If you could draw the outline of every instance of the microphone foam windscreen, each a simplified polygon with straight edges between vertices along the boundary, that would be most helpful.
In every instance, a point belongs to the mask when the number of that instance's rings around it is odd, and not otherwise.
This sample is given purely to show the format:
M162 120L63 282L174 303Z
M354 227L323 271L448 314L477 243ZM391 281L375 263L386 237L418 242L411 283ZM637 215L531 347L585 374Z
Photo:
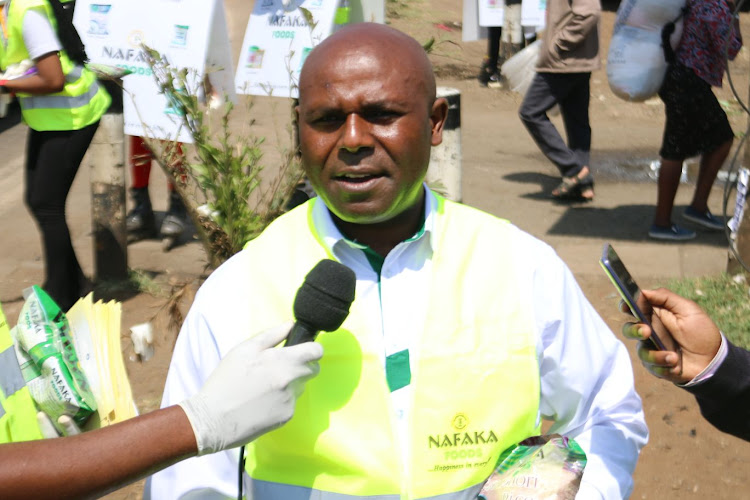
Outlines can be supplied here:
M356 278L354 273L351 269L340 263L329 259L323 259L307 275L302 285L298 290L295 298L293 309L296 320L322 331L333 331L339 328L348 315L350 306L355 296Z

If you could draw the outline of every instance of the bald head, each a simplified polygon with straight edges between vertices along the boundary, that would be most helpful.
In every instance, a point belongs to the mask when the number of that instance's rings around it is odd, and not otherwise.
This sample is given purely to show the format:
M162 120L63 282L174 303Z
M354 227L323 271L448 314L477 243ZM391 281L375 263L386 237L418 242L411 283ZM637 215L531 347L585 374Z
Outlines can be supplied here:
M347 64L353 69L361 68L363 73L372 67L373 61L383 62L401 75L409 74L409 80L402 83L409 85L411 91L417 95L421 94L430 104L436 99L436 85L432 66L422 46L413 38L389 26L373 23L358 23L345 27L327 38L313 49L306 59L300 75L300 101L304 100L305 89L324 73L338 65Z
M440 144L448 107L445 99L435 99L436 87L432 68L423 48L412 38L387 26L375 24L355 24L336 33L317 46L308 56L301 72L297 112L302 163L312 185L337 220L338 227L349 237L369 246L384 256L396 244L414 234L420 221L424 196L422 183L428 168L431 147Z

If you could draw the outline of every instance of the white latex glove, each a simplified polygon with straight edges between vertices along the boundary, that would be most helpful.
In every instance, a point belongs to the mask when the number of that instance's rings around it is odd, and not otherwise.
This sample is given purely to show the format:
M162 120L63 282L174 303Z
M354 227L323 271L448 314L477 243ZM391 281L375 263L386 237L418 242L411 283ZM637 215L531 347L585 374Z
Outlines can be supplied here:
M199 455L213 453L246 444L259 436L284 424L292 417L297 397L301 394L305 381L319 373L318 361L324 352L320 343L309 342L290 347L273 348L285 339L292 326L291 322L268 330L240 344L230 351L208 378L205 384L195 396L179 403L187 415L195 434Z
M42 434L45 439L56 438L61 436L60 432L59 432L48 415L42 411L38 411L37 416L37 421ZM58 418L59 428L63 431L62 436L70 436L82 433L80 429L73 419L73 418L67 415L63 415Z

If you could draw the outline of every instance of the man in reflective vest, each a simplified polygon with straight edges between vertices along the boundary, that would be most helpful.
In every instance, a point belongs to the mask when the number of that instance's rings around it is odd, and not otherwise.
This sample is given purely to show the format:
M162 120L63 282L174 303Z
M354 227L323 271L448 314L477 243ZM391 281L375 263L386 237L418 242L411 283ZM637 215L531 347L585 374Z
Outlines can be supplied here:
M387 26L364 23L344 28L319 44L307 57L300 78L297 114L303 167L319 196L281 217L208 278L197 296L176 343L163 400L165 406L197 391L214 366L235 345L254 331L291 319L295 293L306 273L322 258L336 259L351 268L357 276L356 298L341 328L316 337L324 350L319 376L308 384L289 423L247 445L244 484L254 499L394 500L401 499L474 500L502 451L539 431L541 418L555 420L552 430L575 437L589 456L579 498L619 498L629 495L636 459L648 436L639 398L635 392L628 354L585 299L569 271L552 249L507 222L439 197L423 184L432 146L439 145L447 113L447 101L436 98L436 84L429 60L417 41ZM153 499L236 497L238 453L228 452L186 461L153 476L149 491Z
M36 416L37 412L30 394L27 388L18 363L13 343L5 317L0 307L0 444L7 443L41 439L42 435L38 425Z

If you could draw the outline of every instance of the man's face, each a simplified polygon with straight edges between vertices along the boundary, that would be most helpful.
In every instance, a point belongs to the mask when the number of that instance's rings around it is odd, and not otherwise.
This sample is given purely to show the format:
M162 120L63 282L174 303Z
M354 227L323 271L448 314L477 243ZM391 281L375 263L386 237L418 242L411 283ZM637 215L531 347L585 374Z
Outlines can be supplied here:
M440 144L443 118L437 118L443 108L432 103L427 96L424 71L399 60L398 54L392 54L389 62L377 51L362 49L329 53L324 63L317 62L306 75L300 89L300 103L298 110L301 152L305 170L312 185L336 216L349 223L370 224L388 221L412 207L422 199L422 183L428 166L431 146Z

